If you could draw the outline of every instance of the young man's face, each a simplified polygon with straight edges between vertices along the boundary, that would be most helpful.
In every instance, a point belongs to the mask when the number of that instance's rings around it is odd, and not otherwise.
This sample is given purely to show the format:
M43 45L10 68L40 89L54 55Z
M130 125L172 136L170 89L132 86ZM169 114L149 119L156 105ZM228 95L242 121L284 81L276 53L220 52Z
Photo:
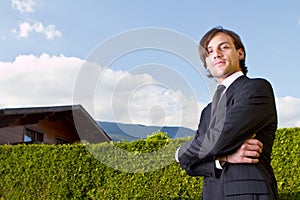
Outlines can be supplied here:
M242 71L239 65L240 60L244 58L244 51L241 49L236 50L234 43L232 38L224 33L220 32L219 32L211 39L207 46L207 55L206 60L207 68L210 72L217 80L219 83L232 74L238 71Z

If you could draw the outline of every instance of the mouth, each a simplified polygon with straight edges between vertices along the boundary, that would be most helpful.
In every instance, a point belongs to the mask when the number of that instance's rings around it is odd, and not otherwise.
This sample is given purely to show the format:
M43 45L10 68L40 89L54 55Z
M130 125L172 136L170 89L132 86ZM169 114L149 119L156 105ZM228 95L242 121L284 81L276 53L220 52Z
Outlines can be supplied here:
M219 65L225 64L225 61L222 60L214 62L214 66Z

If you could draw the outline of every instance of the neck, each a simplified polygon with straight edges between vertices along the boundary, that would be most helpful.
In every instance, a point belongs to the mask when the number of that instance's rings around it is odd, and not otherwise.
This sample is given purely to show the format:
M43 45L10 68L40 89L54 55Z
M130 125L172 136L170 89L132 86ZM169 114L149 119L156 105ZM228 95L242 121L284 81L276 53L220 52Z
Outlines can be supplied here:
M220 84L225 80L225 79L229 77L233 74L242 70L238 70L233 72L232 72L228 74L224 75L220 77L215 77L219 85Z

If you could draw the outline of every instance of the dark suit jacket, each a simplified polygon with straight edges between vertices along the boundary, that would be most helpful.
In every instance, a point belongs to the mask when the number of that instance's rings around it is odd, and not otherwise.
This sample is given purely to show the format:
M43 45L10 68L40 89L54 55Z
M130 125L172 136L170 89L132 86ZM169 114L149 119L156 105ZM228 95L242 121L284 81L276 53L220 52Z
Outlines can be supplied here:
M234 199L264 199L273 200L278 199L277 190L277 186L273 170L270 164L270 158L277 125L277 116L273 91L269 82L263 79L250 79L245 76L241 76L231 84L222 97L219 103L215 114L211 115L211 103L202 111L199 125L194 139L181 146L178 154L181 167L191 176L204 176L203 199L219 200ZM256 132L256 139L260 140L263 144L263 151L259 158L259 163L255 164L236 164L226 163L222 170L216 169L214 161L218 156L231 154L239 148L245 140L251 137Z

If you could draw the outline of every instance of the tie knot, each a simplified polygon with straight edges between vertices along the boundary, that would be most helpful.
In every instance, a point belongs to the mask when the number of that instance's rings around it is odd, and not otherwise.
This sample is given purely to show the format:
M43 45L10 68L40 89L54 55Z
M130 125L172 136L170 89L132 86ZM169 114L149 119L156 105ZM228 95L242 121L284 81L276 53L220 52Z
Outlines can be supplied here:
M221 84L222 85L218 85L217 87L217 91L223 92L224 91L226 87L225 86Z

